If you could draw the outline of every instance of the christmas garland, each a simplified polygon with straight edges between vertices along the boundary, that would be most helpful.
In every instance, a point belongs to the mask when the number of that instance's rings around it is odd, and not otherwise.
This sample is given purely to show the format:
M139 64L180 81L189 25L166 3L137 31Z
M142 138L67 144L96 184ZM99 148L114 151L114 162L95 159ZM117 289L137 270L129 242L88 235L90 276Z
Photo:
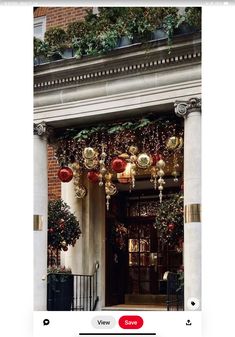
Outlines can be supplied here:
M49 249L55 249L67 251L68 249L68 245L74 246L77 239L79 239L81 232L78 220L77 220L75 215L70 211L70 207L61 199L57 200L49 201L48 208L48 245Z
M182 250L183 236L183 195L180 193L176 193L173 197L169 197L169 199L164 199L162 203L160 203L156 213L156 221L155 225L159 232L162 243L164 243L174 247L178 250Z

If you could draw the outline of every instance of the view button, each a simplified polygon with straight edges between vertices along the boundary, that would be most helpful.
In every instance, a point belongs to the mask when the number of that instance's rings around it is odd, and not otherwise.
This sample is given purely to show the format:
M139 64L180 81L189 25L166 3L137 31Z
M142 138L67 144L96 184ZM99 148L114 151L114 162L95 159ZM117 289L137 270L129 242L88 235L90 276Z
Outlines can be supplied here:
M124 329L140 329L143 325L144 322L143 321L142 317L138 316L131 316L127 315L129 316L122 316L119 320L119 326Z

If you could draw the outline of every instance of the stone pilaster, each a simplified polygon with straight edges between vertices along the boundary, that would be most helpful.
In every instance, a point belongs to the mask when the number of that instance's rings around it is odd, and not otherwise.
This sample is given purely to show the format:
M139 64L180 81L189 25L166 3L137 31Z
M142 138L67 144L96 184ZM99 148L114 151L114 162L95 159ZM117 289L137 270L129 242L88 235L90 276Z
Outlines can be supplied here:
M200 215L201 207L201 99L197 98L192 98L187 101L179 101L175 102L175 112L177 116L184 118L184 211L185 209L184 218L184 284L185 310L201 310L201 213Z
M47 283L46 279L47 271L47 220L48 198L47 164L47 145L46 126L44 122L40 124L34 125L34 214L34 285L34 310L46 310L47 288Z

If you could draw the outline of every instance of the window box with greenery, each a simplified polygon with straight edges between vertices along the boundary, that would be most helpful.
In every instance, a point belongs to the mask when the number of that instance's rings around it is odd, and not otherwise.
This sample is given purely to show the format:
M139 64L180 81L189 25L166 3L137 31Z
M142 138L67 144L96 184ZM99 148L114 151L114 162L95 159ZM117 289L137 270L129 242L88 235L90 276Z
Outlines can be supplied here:
M200 30L201 26L201 8L197 7L187 7L184 14L179 14L178 8L174 7L103 7L99 9L99 14L94 14L91 9L87 10L87 14L83 22L78 21L70 23L66 31L58 27L52 27L45 33L45 41L35 40L34 48L35 56L35 64L40 63L44 57L52 61L60 59L73 57L80 58L84 56L94 56L103 55L112 50L118 47L128 46L133 43L140 43L153 40L167 39L167 43L170 51L174 36L178 34L182 34L194 32Z
M49 60L47 57L49 49L49 45L45 42L35 37L34 38L34 65L38 65L49 62Z
M53 61L59 60L62 59L64 51L68 48L67 35L64 29L63 29L59 27L51 27L46 31L45 36L45 42L48 44L49 48L48 54L47 56Z

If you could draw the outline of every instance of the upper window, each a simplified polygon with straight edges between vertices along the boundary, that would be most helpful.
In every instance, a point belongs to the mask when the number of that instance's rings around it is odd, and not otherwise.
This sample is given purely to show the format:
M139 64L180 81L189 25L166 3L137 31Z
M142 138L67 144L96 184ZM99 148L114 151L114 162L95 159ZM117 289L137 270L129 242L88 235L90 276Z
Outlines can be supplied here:
M46 30L46 18L45 16L41 16L41 17L34 18L34 37L38 38L42 40L44 39L44 35Z

